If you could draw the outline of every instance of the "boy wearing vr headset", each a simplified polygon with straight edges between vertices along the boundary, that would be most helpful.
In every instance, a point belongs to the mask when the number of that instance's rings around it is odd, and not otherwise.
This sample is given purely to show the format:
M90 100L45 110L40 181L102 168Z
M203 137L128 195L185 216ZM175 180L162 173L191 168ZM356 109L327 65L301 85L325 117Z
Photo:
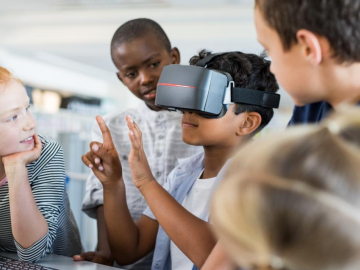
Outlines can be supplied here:
M210 77L199 86L186 85L186 81L182 84L179 80L172 83L161 76L159 86L187 88L194 90L193 97L197 98L205 88L209 94L211 84L219 84L219 89L212 89L220 93L218 102L223 105L224 114L210 114L203 109L192 108L186 104L176 107L184 112L182 119L182 136L185 143L204 147L204 152L183 160L170 174L163 188L151 173L144 150L142 134L136 122L128 116L127 121L132 148L128 158L133 182L150 206L135 223L131 218L125 199L126 188L124 184L120 159L115 149L109 130L101 117L96 117L103 135L103 143L92 142L90 152L83 156L83 162L89 166L102 183L104 188L104 210L110 246L115 259L120 264L128 264L138 260L155 249L152 269L196 269L202 266L216 242L208 225L208 201L212 190L218 180L217 176L234 150L266 126L273 116L273 107L277 107L279 100L275 93L279 88L274 77L269 70L270 62L256 55L234 52L214 55L202 50L199 56L192 57L190 64L202 63L196 68L205 71L209 70L222 74L227 80L225 85ZM227 89L231 94L229 100L234 101L234 91L253 90L249 104L225 104ZM264 93L264 97L275 95L278 101L265 108L256 98L259 92ZM103 161L100 169L95 162L96 157ZM174 109L170 99L168 104L161 105ZM203 76L199 76L197 80L202 80ZM242 102L236 98L236 102Z
M155 105L156 87L163 67L170 64L180 64L180 53L176 47L172 48L169 40L166 34L159 24L149 19L142 18L129 21L119 27L112 38L111 47L111 56L115 66L118 70L117 75L120 81L137 97L143 101L138 107L108 114L104 118L114 138L114 144L119 154L123 168L123 179L126 186L126 202L133 220L138 219L147 206L146 201L132 182L128 161L128 157L131 147L128 137L125 116L129 115L136 120L143 131L144 148L149 160L150 166L160 184L164 184L167 176L177 164L177 159L187 157L202 151L201 147L196 147L185 144L181 138L181 128L180 123L181 115L171 113ZM76 260L87 260L102 264L113 265L113 258L108 244L105 223L103 207L103 187L95 175L91 173L86 184L86 193L83 203L83 211L91 217L97 219L98 231L98 244L96 252L87 252L73 258ZM126 268L139 270L150 268L152 255ZM98 126L94 125L92 140L102 141L102 136Z

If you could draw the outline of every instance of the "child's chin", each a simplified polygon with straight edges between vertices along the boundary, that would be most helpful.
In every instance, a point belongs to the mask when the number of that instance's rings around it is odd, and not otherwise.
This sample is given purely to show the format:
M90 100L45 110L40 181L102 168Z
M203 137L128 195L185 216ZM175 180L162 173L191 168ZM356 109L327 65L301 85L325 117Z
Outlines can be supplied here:
M187 144L197 146L203 146L195 141L194 140L194 139L183 137L183 141Z

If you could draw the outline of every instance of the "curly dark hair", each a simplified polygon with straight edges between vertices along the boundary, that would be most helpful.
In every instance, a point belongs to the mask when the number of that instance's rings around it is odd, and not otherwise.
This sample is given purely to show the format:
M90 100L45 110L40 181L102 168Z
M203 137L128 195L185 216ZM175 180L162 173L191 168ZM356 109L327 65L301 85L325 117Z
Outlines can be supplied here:
M360 0L261 0L255 0L256 5L260 10L265 20L271 28L275 29L279 35L285 50L289 50L293 44L297 44L296 32L301 29L306 29L315 33L328 39L333 51L333 55L341 63L346 62L351 63L360 61Z
M253 54L248 54L240 52L230 52L215 57L207 64L207 68L227 72L232 76L236 87L265 91L274 93L278 91L279 87L274 75L270 71L270 61L265 59L265 55L260 56ZM255 134L260 131L269 123L272 118L274 113L272 108L267 108L254 105L241 104L237 103L233 112L237 115L246 112L256 112L260 114L262 119L260 126L258 128L254 133ZM190 65L194 65L199 61L212 53L204 49L200 51L198 55L194 56L190 59Z

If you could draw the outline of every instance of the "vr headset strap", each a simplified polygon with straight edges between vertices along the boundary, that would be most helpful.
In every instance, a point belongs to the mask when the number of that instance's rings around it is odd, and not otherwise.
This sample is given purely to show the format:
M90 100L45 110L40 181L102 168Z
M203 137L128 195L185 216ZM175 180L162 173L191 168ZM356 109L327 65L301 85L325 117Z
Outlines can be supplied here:
M207 65L214 57L225 54L226 53L222 52L220 53L210 54L196 63L195 65L201 67L206 67Z
M256 105L264 107L275 108L279 108L280 99L280 95L279 94L267 92L256 90L235 87L231 89L231 101L237 103L242 103L252 105Z
M231 102L241 103L245 104L262 106L263 107L275 108L279 108L280 100L280 96L279 94L262 91L250 89L241 88L237 87L231 87L230 85L231 89ZM206 67L207 65L214 57L225 54L224 51L220 53L210 54L196 63L196 66L202 67ZM221 72L228 77L228 81L232 81L231 75L225 72Z

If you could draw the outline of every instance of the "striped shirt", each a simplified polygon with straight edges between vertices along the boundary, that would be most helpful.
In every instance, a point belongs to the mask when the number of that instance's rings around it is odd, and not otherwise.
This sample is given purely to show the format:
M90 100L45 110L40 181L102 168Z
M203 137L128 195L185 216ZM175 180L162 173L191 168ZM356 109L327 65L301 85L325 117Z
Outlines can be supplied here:
M65 187L65 171L63 155L63 151L60 145L46 138L39 136L42 143L42 151L39 159L27 165L29 182L33 193L34 199L38 208L44 217L48 225L48 233L28 248L23 248L14 238L12 234L10 214L9 195L9 190L8 183L3 184L0 188L0 251L16 252L21 260L35 262L47 254L54 253L59 255L70 256L81 253L82 249L79 232L74 218L70 209L69 203Z
M168 175L178 163L178 159L189 157L196 153L203 151L202 147L191 146L184 143L182 139L181 114L167 111L154 111L148 108L144 102L139 107L134 109L130 109L124 112L117 112L106 115L104 119L109 128L122 165L123 177L126 189L126 198L128 207L133 220L138 220L147 206L145 199L140 192L134 185L132 181L128 158L131 148L125 116L130 115L138 125L142 132L143 145L150 167L155 178L162 186L165 182ZM87 191L83 203L83 211L91 217L96 218L96 207L103 204L103 190L100 182L92 172L91 172L86 185ZM131 266L126 269L150 269L151 265L151 255ZM100 130L96 123L93 129L92 140L102 142L102 136Z

